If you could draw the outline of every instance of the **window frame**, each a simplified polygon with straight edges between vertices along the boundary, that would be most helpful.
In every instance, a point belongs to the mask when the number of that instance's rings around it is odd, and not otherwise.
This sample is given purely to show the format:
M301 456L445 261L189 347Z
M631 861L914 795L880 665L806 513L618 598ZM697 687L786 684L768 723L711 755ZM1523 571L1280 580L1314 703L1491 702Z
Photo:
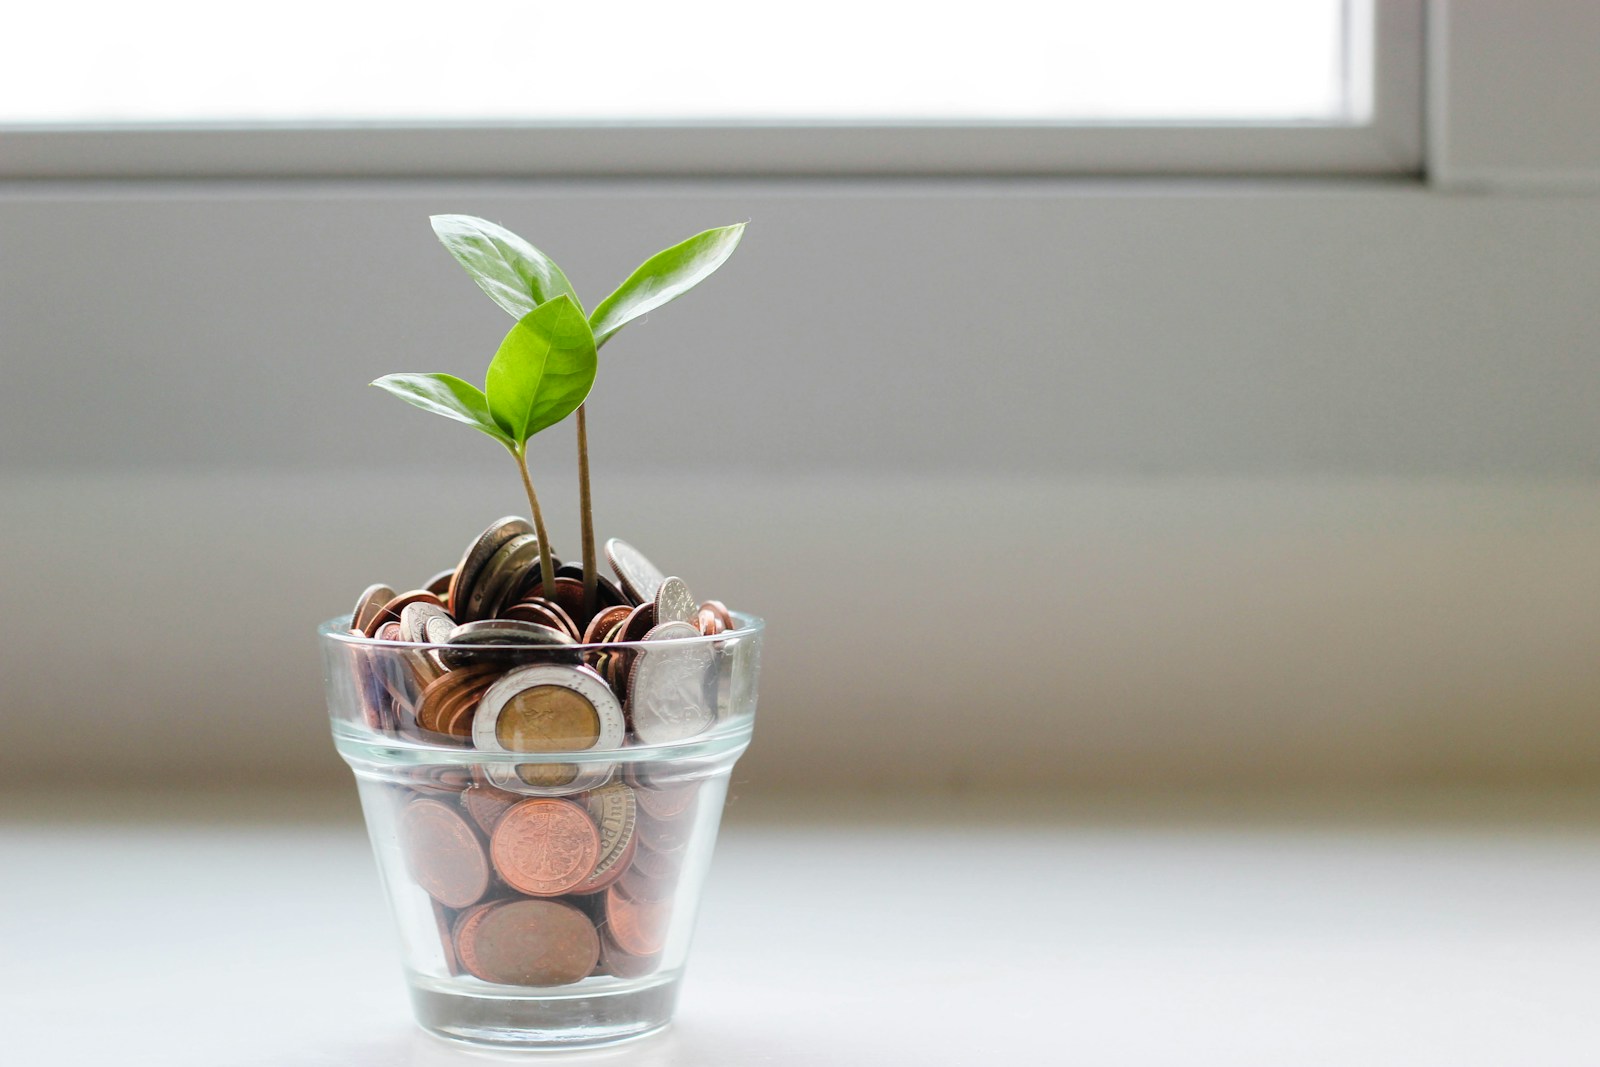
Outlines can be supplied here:
M290 124L250 126L0 127L0 179L431 178L713 177L1175 175L1418 176L1423 168L1424 0L1374 0L1351 5L1355 22L1371 18L1372 49L1350 73L1354 85L1372 84L1366 119L1354 122L1165 123L840 123L683 123Z

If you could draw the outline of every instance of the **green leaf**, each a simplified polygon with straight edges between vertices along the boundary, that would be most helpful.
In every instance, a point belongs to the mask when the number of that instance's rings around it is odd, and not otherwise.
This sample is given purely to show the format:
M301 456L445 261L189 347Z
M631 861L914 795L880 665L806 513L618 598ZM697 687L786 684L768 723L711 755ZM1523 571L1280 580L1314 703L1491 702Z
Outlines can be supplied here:
M509 446L513 443L506 431L499 426L491 414L484 393L469 383L451 375L439 373L400 373L388 375L370 383L417 407L475 427Z
M519 320L506 335L487 372L486 385L488 407L496 423L519 445L541 430L559 422L581 405L593 384L597 368L596 345L585 316L571 299L563 294L543 304Z
M435 233L446 248L469 273L484 292L513 317L520 319L539 306L560 295L566 295L582 307L567 277L550 258L517 235L484 219L462 215L437 215L430 218Z
M590 319L597 345L601 345L622 326L678 297L717 270L731 255L742 237L744 223L705 231L655 255L637 269L596 308Z

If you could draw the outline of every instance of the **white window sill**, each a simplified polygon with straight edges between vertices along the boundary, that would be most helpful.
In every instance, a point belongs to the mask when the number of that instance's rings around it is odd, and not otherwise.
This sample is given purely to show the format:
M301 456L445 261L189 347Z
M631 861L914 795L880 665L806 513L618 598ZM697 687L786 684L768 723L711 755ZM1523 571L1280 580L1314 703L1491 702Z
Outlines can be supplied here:
M730 1065L1049 1063L1148 1064L1206 1061L1232 1064L1561 1065L1596 1061L1590 983L1600 946L1592 889L1600 880L1600 794L1412 795L1261 807L1145 802L1107 806L1021 797L952 801L858 798L798 806L771 796L736 800L714 864L677 1024L665 1034L594 1059L608 1063ZM10 964L0 974L0 1045L7 1063L319 1064L480 1063L413 1030L352 789L330 798L15 796L0 811L0 936Z

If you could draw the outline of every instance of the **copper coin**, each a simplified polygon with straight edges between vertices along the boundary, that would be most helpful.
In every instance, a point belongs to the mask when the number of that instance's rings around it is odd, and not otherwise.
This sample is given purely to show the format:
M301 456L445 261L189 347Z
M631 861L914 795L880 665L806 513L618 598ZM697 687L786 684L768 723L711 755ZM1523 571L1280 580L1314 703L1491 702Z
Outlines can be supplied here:
M596 600L597 608L621 605L631 607L632 603L615 583L603 574L596 573L595 577L596 581ZM556 568L557 578L569 578L582 582L584 575L582 562L572 562Z
M684 856L684 852L670 853L658 852L642 845L635 850L630 865L642 875L656 882L673 882L682 866Z
M665 575L638 550L620 539L612 538L605 543L604 551L625 592L634 604L653 603Z
M671 901L641 902L630 899L617 885L606 891L606 928L608 935L620 949L633 956L651 956L660 952L664 946L671 918Z
M500 669L492 665L476 665L446 672L423 690L417 708L417 721L423 728L437 732L443 732L439 716L463 691L471 689L481 683L486 686L501 674Z
M649 816L659 820L670 820L684 815L694 804L698 796L699 782L690 781L671 784L655 784L637 790L637 805Z
M478 838L466 821L454 808L437 799L421 798L409 803L401 814L399 829L400 845L413 880L439 903L452 908L466 907L478 901L489 888L489 866Z
M714 636L723 632L726 628L717 614L708 607L703 606L698 609L694 622L700 633L706 636Z
M453 574L446 597L446 607L458 621L470 621L470 617L463 614L471 588L486 563L505 542L516 536L534 533L533 527L525 520L514 516L506 516L493 523L469 545Z
M632 612L631 608L625 605L614 605L601 609L591 620L582 638L584 644L596 644L604 642L609 633L623 624Z
M477 783L464 790L461 797L464 808L475 823L487 834L491 833L505 811L525 798L519 795L488 784Z
M619 892L628 899L642 905L670 903L676 889L676 873L663 877L654 877L639 868L636 863L626 870L612 889ZM639 851L634 855L637 862Z
M452 737L466 739L471 737L474 718L489 684L462 691L443 714L440 731Z
M400 623L391 620L378 625L371 636L379 640L388 641L400 641Z
M351 628L365 635L367 631L367 625L381 608L396 595L392 587L379 583L368 587L358 598L352 613Z
M617 639L623 642L637 642L643 640L645 636L656 625L654 602L638 605L630 615Z
M581 581L568 578L556 578L552 587L542 582L532 585L524 599L542 598L560 606L574 622L585 627L591 617L583 611L583 591Z
M450 911L436 901L431 901L436 921L436 925L447 973L453 976L461 975L462 971L458 956L455 950Z
M409 670L415 685L419 692L425 689L449 669L433 653L423 650L406 649L398 653Z
M477 977L479 972L475 951L476 943L475 935L476 927L490 910L519 898L504 898L484 902L459 912L451 928L451 936L458 962L462 970Z
M581 636L574 621L559 604L539 598L521 600L497 613L500 618L536 623L566 632L575 640Z
M636 827L637 809L633 790L625 784L618 782L591 791L584 804L600 832L600 854L592 873L575 892L583 894L598 892L613 883L632 862L637 843Z
M709 600L702 603L701 610L709 609L717 616L725 630L734 629L735 625L730 611L722 602L715 600Z
M452 568L440 571L425 582L422 587L433 593L440 598L441 603L446 603L450 583L456 571Z
M362 707L363 717L369 728L377 732L393 733L399 724L393 713L392 701L371 654L373 650L352 646L350 664ZM354 636L363 636L357 631L353 631Z
M394 596L382 606L373 618L367 624L368 635L374 635L377 628L381 625L391 621L398 622L405 607L415 603L431 604L442 609L444 605L435 594L426 590L412 590Z
M503 814L493 833L490 852L495 869L510 887L533 896L556 896L567 893L587 879L599 858L600 840L597 828L584 810L570 801L554 798L535 798L522 801Z
M601 938L601 949L599 965L607 973L620 978L633 978L642 977L655 971L659 965L659 954L646 956L637 956L626 952L618 947L610 936L603 934Z
M587 977L593 970L599 955L599 938L593 922L578 908L562 902L542 900L517 900L487 910L463 935L471 940L470 965L472 973L486 982L507 985L544 987L566 985ZM467 962L470 954L463 952L463 963Z
M640 811L638 831L643 844L659 853L677 852L686 848L693 828L693 820L683 818L661 819Z

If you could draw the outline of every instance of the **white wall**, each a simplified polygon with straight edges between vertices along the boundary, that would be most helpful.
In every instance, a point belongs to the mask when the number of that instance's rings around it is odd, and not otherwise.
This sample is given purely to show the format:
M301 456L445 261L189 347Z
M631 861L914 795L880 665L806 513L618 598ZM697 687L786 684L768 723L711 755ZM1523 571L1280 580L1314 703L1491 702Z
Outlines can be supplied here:
M479 375L506 323L432 242L425 215L457 210L498 218L555 254L591 301L654 248L702 227L749 217L751 237L722 275L607 346L592 415L602 534L625 535L695 586L772 620L758 740L742 767L749 781L1150 784L1572 777L1600 771L1595 640L1600 614L1600 378L1595 361L1600 200L1446 195L1412 184L964 183L8 185L0 194L0 535L11 570L0 660L7 728L0 768L12 781L73 771L113 777L333 778L311 630L371 580L414 581L447 564L485 521L519 506L516 475L494 445L365 387L374 375L406 368ZM573 541L569 438L559 431L538 459L559 540Z

